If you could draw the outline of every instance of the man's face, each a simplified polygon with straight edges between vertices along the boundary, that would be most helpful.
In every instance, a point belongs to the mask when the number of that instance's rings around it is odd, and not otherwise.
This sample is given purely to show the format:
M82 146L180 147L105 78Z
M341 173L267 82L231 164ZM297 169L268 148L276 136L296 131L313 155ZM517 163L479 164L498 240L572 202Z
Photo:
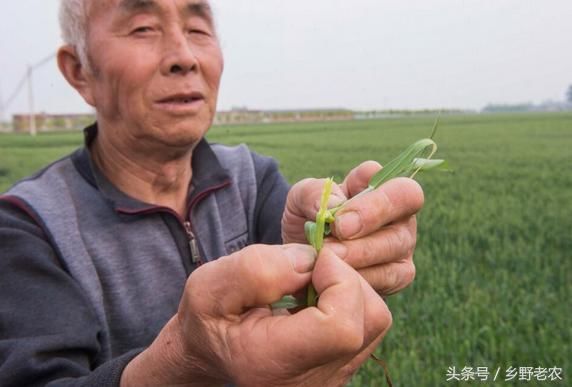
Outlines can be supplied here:
M128 143L150 141L172 146L186 146L195 142L203 136L210 126L215 113L218 90L223 67L223 60L209 5L206 0L95 0L92 4L89 14L87 46L91 69L88 79L91 99L97 110L100 125L113 129L113 135Z

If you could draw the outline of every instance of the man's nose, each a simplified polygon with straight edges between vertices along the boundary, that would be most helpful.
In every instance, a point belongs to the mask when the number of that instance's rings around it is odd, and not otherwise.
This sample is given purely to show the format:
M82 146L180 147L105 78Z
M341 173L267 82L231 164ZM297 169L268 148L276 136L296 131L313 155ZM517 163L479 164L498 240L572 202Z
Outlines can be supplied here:
M190 72L195 71L198 67L198 61L189 39L186 35L184 31L177 31L169 34L166 40L164 57L161 64L161 72L165 75L185 75Z

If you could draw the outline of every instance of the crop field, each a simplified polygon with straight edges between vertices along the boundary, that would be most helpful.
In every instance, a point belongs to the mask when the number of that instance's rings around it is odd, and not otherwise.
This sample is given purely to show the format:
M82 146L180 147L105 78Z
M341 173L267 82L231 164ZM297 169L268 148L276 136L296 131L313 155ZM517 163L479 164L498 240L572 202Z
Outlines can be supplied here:
M453 172L431 172L418 178L425 191L426 204L418 218L418 243L415 256L417 276L413 284L401 293L387 298L395 323L376 354L387 362L394 386L426 386L523 385L571 386L572 380L572 114L550 114L444 116L435 139L440 147L436 157L448 159ZM367 158L386 162L415 140L429 135L435 117L417 117L368 121L305 123L215 127L209 133L209 140L230 144L245 143L258 152L275 157L290 183L305 177L334 177L338 183L351 168ZM42 134L36 138L19 135L0 135L0 192L13 182L72 149L82 142L81 134ZM370 360L353 379L353 386L385 386L382 369ZM539 372L555 367L562 369L562 381L538 381ZM452 375L452 366L459 375L465 366L472 367L474 381L447 381ZM527 383L523 372L510 381L511 368L532 367L538 372ZM479 381L486 371L490 374L485 381ZM467 367L464 376L472 376Z

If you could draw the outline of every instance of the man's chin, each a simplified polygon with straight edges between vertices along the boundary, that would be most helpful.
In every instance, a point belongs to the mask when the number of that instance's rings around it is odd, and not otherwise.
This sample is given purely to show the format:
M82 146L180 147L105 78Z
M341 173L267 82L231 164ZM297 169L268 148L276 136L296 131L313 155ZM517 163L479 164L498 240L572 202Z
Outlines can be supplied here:
M204 122L192 122L195 120L189 120L186 122L180 122L175 124L171 124L171 126L165 126L158 132L153 140L157 141L163 145L175 148L185 148L194 147L204 136L208 130L210 125Z

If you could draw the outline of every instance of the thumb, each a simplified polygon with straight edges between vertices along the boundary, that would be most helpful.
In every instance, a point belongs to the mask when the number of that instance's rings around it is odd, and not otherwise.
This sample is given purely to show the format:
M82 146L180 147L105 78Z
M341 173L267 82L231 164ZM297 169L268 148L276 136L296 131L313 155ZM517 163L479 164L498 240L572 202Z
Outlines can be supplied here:
M195 312L200 312L219 317L233 315L240 315L251 307L265 306L277 301L284 295L294 293L309 283L313 266L316 259L316 251L308 245L291 244L278 246L264 245L251 245L229 256L223 257L202 266L190 275L186 288L188 292L188 299Z

